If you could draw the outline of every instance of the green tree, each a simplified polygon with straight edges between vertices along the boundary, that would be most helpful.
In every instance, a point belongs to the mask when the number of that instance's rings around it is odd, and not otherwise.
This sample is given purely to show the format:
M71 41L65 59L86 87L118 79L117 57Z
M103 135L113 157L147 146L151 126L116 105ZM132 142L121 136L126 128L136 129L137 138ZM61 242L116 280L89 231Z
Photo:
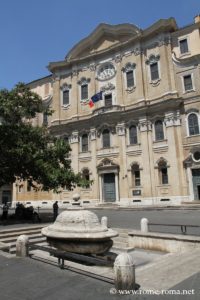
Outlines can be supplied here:
M39 189L47 191L52 190L57 192L62 188L72 189L77 185L87 185L88 183L82 178L80 174L75 174L71 167L71 161L67 158L71 147L63 140L50 135L46 127L38 127L32 126L31 121L38 113L44 113L51 114L52 112L44 107L41 99L37 94L33 92L23 83L18 83L15 88L10 91L5 89L0 91L0 186L13 183L17 180L27 180L35 189Z

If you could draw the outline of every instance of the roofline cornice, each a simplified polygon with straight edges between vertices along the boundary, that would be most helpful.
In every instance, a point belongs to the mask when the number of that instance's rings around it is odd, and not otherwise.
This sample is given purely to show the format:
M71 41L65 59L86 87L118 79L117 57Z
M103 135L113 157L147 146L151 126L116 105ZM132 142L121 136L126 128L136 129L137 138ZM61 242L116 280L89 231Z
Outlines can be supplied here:
M111 51L118 51L132 43L142 42L142 41L152 37L152 36L162 32L172 32L177 30L176 22L174 18L167 19L162 19L158 21L143 31L133 25L129 24L112 25L104 24L100 24L89 36L82 40L73 47L69 52L65 60L56 62L50 62L48 66L49 71L54 72L58 69L71 66L74 64L80 63L108 53ZM118 34L120 28L124 30L129 27L130 25L130 30L136 28L137 32L134 36L127 41L118 43L105 49L98 51L84 57L72 59L70 56L76 47L80 47L85 45L86 43L90 45L93 38L97 39L96 33L98 36L104 31L108 32L108 28L112 33Z

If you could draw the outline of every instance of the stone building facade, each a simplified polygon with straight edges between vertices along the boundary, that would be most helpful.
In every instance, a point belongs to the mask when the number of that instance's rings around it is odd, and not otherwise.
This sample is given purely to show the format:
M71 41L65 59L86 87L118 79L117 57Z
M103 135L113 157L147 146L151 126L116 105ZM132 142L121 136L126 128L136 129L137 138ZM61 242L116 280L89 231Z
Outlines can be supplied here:
M48 67L51 75L33 82L28 85L43 97L46 105L50 105L54 112L49 120L40 116L34 121L38 124L47 123L52 134L62 137L68 141L72 150L70 156L74 172L82 172L83 176L94 182L90 187L83 189L78 188L72 192L63 189L62 194L44 193L35 193L27 189L24 183L22 190L16 189L15 201L24 201L28 204L40 205L52 205L52 201L58 200L60 205L66 206L71 205L72 197L75 192L79 192L81 201L84 205L112 203L124 206L137 205L175 205L200 199L200 17L196 16L193 24L179 29L174 19L160 20L143 31L135 25L127 24L113 25L101 24L87 37L82 40L73 47L62 61L50 63ZM102 91L102 100L95 102L93 107L88 106L92 96Z

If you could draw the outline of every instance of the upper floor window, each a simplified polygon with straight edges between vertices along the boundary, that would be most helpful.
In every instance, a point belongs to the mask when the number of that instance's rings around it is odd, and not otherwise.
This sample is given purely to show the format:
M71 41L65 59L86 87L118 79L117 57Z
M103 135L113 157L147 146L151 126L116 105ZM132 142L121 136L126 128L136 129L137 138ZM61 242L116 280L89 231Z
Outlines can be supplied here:
M82 135L81 144L81 148L82 152L87 152L88 150L88 134L84 134Z
M155 62L151 64L150 63L150 67L151 79L153 81L159 79L159 77L158 64L159 63Z
M193 86L192 77L190 73L189 75L183 76L184 87L185 91L189 91L193 90Z
M131 146L132 144L136 144L138 143L137 134L137 127L134 125L130 127L129 130L129 139Z
M85 85L81 85L81 100L88 99L88 84L83 84Z
M160 161L158 165L158 169L159 173L160 184L168 184L168 170L167 163L164 161Z
M133 187L136 187L141 185L141 179L139 166L138 164L134 164L131 169L132 175L132 183Z
M164 139L164 135L163 122L161 120L157 120L155 123L155 140L158 141L162 140Z
M149 74L150 84L152 84L152 86L157 86L160 82L161 78L160 80L160 57L159 53L158 55L151 54L147 60L146 59L146 64L149 65Z
M198 118L197 114L193 113L191 113L188 117L188 121L189 135L195 135L199 134L199 125Z
M108 129L104 129L102 133L102 142L103 148L110 148L110 131Z
M108 106L106 107L111 106L112 106L112 93L108 94L106 94L104 100L105 98L105 106Z
M134 63L128 62L122 69L122 70L124 73L125 77L125 81L126 87L128 91L132 91L135 87L136 84L135 79L135 74L136 64Z
M133 70L128 71L126 73L127 87L128 88L135 86L134 85L134 75Z
M88 99L88 85L90 81L90 78L83 77L77 82L78 84L79 86L80 84L80 91L79 89L81 103L82 101L83 103L85 102L83 101Z
M69 90L63 90L63 104L64 106L69 104Z
M180 49L180 53L183 54L188 52L188 43L187 39L183 39L179 41Z
M61 105L65 108L67 108L69 106L70 102L70 94L71 84L64 83L62 87L61 88Z

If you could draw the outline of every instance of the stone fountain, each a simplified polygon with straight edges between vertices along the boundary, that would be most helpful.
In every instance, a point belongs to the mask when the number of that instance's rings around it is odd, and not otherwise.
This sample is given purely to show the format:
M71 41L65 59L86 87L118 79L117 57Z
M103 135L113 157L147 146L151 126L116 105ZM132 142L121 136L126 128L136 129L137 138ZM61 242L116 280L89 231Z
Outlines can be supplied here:
M116 236L119 234L115 231L107 228L106 219L108 218L102 217L102 223L100 223L96 214L90 211L86 210L70 210L60 213L55 222L51 225L42 229L42 234L47 237L47 242L52 246L59 250L63 250L69 252L84 254L102 254L109 250L112 246L113 242L111 238Z

